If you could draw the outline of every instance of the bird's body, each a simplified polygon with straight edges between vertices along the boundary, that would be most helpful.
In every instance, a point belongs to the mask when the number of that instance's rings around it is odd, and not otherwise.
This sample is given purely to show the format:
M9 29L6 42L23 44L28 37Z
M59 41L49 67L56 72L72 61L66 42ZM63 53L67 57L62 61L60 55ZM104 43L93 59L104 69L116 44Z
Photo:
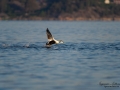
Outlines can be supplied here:
M54 39L54 38L50 32L48 28L47 28L46 32L48 40L47 44L46 42L46 47L50 47L52 44L56 44L63 43L63 41L62 40L58 40Z

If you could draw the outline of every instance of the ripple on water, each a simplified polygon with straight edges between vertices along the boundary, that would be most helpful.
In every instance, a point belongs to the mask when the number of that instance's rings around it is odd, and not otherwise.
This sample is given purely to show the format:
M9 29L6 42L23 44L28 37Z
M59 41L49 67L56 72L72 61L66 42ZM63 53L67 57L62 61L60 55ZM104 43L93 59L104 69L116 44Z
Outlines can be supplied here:
M117 43L71 43L73 42L69 43L71 42L67 43L55 45L52 45L51 49L52 48L54 50L120 50L120 43L119 42ZM45 48L45 43L43 42L39 42L38 44L38 42L31 44L33 43L27 43L23 42L25 43L21 42L23 43L9 44L0 43L0 49L13 49L11 50L20 49L24 49L29 48L27 49L32 49L32 48L37 50Z

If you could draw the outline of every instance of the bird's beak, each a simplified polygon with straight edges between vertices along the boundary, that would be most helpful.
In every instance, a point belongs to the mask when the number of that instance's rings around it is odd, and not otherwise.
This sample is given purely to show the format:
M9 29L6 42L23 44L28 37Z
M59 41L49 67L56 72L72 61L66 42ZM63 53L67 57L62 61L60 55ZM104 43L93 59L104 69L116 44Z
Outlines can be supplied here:
M64 43L62 40L61 43Z

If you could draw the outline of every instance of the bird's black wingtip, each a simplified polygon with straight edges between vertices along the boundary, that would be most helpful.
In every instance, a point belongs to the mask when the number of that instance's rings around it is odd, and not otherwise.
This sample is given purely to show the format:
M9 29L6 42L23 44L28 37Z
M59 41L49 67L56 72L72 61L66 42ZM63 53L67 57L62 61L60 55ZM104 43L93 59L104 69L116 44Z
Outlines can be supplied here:
M49 32L49 29L47 27L46 31Z

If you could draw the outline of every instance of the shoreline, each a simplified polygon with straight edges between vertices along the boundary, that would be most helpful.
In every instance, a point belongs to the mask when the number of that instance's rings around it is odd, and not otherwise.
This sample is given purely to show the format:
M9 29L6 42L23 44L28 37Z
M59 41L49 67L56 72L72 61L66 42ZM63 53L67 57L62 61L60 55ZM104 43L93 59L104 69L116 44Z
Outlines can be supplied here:
M7 21L12 20L19 20L17 21L21 20L25 20L28 21L26 20L30 21L28 20L42 21L120 21L120 17L113 17L115 18L110 17L96 18L87 18L79 17L75 18L67 17L62 18L64 17L56 18L51 18L53 17L49 18L35 17L29 17L27 18L23 17L9 18L1 18L0 16L0 21L2 21L9 20Z

